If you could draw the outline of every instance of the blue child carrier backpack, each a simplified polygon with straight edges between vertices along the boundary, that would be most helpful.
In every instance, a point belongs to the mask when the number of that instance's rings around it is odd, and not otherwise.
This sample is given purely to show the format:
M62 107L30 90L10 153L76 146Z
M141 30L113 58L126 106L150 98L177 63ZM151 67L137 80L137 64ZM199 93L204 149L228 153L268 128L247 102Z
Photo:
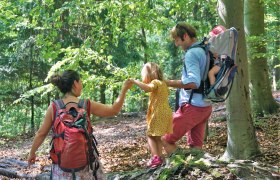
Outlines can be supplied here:
M225 30L225 32L221 33L216 36L211 37L208 41L208 45L210 53L209 54L213 53L217 53L220 58L221 56L221 67L216 77L215 85L207 87L205 94L206 98L210 99L213 102L221 102L225 101L228 97L230 93L232 86L235 74L237 71L237 66L235 63L236 54L237 46L237 42L238 34L237 30L233 27L229 29ZM205 82L207 78L207 77L205 79L205 75L203 76ZM208 70L206 76L208 75ZM213 59L211 60L209 61L213 61ZM210 71L211 65L209 69Z
M192 99L193 93L198 93L203 94L204 98L205 98L213 102L221 102L225 101L228 97L230 93L232 86L235 74L237 71L237 64L236 66L235 61L237 46L237 40L238 34L237 30L233 27L229 28L231 29L227 29L223 32L215 36L208 38L205 37L202 42L195 46L190 47L195 48L199 47L205 50L207 57L206 69L201 79L201 83L199 89L193 89L189 99L190 104ZM213 55L214 53L217 54L220 59L221 66L216 78L214 85L211 86L209 80L208 76L209 70L213 67L215 59ZM184 69L186 69L184 63Z

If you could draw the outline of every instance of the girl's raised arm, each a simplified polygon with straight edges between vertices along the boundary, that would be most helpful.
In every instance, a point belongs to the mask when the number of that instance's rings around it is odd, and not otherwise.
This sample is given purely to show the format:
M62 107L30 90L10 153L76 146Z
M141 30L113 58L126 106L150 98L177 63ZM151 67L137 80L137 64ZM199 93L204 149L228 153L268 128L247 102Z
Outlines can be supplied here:
M140 87L140 88L146 92L151 92L153 88L153 84L146 84L138 80L130 79L133 83Z

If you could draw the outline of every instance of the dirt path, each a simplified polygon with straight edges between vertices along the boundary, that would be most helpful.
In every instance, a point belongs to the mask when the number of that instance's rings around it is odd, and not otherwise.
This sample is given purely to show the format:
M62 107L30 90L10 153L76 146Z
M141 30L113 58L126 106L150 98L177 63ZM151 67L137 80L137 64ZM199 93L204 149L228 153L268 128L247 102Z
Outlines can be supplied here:
M142 115L135 117L125 117L121 116L116 118L108 119L101 119L94 122L94 133L99 143L98 148L100 152L102 164L105 172L127 171L146 167L145 166L146 162L149 158L149 154L145 133L146 127L144 115ZM279 143L279 123L280 113L263 120L267 122L266 123L257 127L256 132L263 155L256 160L272 165L280 167L280 152ZM12 159L23 161L26 161L33 137L22 136L11 140L4 139L0 139L0 169L6 167L1 166L1 160ZM210 133L203 149L214 156L220 155L224 152L227 141L227 136L226 121L217 121L215 122L210 120L209 127ZM28 168L26 163L19 167L12 167L19 173L23 173L33 175L42 173L49 170L50 161L48 160L49 142L50 138L47 139L38 151L38 160L32 168ZM225 110L223 105L218 105L213 109L217 110L212 114L212 118L224 116ZM185 146L184 139L179 142L180 146ZM0 179L5 179L4 176L0 175Z

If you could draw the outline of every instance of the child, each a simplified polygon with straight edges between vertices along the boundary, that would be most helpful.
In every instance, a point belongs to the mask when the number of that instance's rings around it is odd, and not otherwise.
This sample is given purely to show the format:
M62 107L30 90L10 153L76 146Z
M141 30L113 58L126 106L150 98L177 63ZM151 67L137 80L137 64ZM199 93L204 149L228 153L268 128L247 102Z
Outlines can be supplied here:
M152 62L147 62L144 66L141 72L142 82L132 79L130 80L146 92L150 92L148 109L146 118L147 124L147 139L149 147L151 151L152 156L150 160L146 165L152 168L159 166L163 163L162 157L162 150L163 146L162 145L161 136L162 136L168 133L172 133L172 111L169 105L168 100L169 90L163 78L163 74L161 70L157 64Z
M209 70L208 75L211 87L212 86L214 85L216 80L216 76L218 73L221 67L221 62L222 62L224 57L223 56L222 54L220 57L216 54L213 54L214 58L215 58L214 62L214 66Z
M214 64L214 65L210 70L208 74L209 79L211 87L212 86L213 86L215 82L216 78L215 75L216 77L216 75L219 71L221 67L221 63L222 59L219 59L223 57L218 57L218 54L214 53L213 55L215 59ZM209 34L210 37L216 36L221 33L225 31L227 29L224 26L220 25L216 26L215 26L211 32Z

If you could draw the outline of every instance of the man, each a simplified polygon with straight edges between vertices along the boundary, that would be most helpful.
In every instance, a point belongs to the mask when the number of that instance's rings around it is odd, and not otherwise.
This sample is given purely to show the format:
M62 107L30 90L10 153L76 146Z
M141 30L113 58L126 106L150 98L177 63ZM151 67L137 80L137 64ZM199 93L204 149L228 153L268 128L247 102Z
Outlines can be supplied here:
M204 100L203 95L196 90L200 87L201 82L201 78L204 72L206 64L206 55L204 50L200 47L192 48L190 47L199 44L196 39L196 30L191 26L183 22L181 22L171 29L171 36L173 39L176 46L180 46L185 52L184 61L184 66L182 72L181 80L166 80L167 85L171 87L177 88L181 88L179 96L179 107L177 111L173 114L173 133L166 135L162 137L163 145L166 151L169 155L176 150L177 147L175 143L179 140L186 134L187 136L187 144L192 148L202 149L205 130L205 124L210 116L212 111L212 107L210 102Z

